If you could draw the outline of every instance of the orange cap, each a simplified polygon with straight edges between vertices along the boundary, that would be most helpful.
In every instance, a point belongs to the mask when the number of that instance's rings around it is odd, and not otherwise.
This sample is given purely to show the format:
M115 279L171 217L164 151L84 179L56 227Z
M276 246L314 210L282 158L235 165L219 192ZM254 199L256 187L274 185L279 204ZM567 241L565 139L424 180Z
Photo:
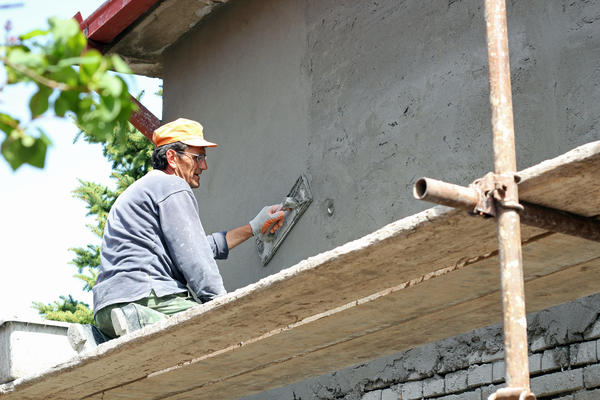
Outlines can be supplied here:
M199 123L195 121L183 118L179 118L156 129L153 134L152 141L157 147L176 142L181 142L189 146L208 147L216 147L217 144L205 140L203 133L203 126Z

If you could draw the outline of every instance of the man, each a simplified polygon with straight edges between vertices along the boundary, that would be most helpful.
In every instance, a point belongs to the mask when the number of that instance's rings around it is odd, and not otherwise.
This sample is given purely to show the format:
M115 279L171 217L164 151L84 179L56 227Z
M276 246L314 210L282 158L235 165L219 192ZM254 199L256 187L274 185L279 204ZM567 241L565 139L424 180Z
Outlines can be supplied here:
M200 187L200 174L207 170L206 149L218 145L204 139L203 126L197 122L181 118L157 128L153 135L153 141L156 146L152 158L154 169L135 182L120 195L110 211L104 232L101 253L101 272L93 289L96 324L104 334L113 338L153 323L203 302L209 301L226 293L215 259L226 259L230 250L254 235L277 231L283 223L284 213L279 205L265 207L247 224L228 231L206 235L198 215L198 205L191 189Z

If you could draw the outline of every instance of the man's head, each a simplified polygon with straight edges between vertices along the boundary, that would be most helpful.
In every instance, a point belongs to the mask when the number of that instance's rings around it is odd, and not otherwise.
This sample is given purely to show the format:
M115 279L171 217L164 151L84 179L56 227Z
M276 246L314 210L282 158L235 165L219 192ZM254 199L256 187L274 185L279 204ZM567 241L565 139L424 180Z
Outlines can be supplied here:
M202 125L194 121L181 118L162 126L156 130L153 135L153 141L157 147L155 149L152 157L153 161L153 167L167 173L176 175L184 179L193 188L197 188L199 185L200 174L207 169L206 158L206 147L216 147L217 144L206 141L204 138Z

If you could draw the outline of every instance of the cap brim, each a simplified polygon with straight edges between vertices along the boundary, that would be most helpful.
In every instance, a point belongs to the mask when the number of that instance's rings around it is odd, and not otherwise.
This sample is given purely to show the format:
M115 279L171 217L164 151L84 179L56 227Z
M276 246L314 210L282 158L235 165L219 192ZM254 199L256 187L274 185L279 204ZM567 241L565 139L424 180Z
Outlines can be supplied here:
M219 145L218 144L207 141L203 139L195 139L181 140L181 142L185 144L190 146L203 147L216 147Z

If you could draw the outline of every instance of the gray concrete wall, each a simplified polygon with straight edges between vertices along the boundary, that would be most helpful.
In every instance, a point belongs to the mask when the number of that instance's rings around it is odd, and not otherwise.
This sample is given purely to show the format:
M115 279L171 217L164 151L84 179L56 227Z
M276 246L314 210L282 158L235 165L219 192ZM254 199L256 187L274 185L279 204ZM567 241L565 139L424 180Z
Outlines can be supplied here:
M181 116L197 119L205 125L207 137L221 145L208 153L209 170L204 174L197 195L201 216L207 232L225 229L245 223L264 205L280 201L301 173L309 178L315 200L266 268L261 265L252 240L234 250L228 261L218 262L227 288L231 291L313 255L359 237L393 221L431 206L412 199L411 186L422 175L465 185L493 168L483 6L480 0L379 0L375 1L311 0L249 0L229 2L166 52L164 82L164 120L171 120ZM600 1L514 0L508 2L509 35L514 98L518 167L522 169L599 138L600 100ZM349 389L364 378L348 371L326 377L325 392L306 392L302 398L331 398L368 392ZM377 382L384 360L358 368ZM496 332L477 336L482 343L495 342ZM254 397L259 398L293 398L289 389L283 397ZM329 204L334 205L334 215L326 213Z
M265 205L281 202L301 173L307 172L308 104L310 97L310 82L306 69L306 32L303 1L233 2L217 12L171 50L165 59L167 66L164 81L164 121L181 116L197 119L205 126L206 136L220 145L217 149L208 151L208 170L201 178L201 188L196 191L203 223L207 231L227 229L247 223ZM319 205L313 205L294 234L265 269L260 262L254 241L250 240L234 250L229 260L219 263L228 290L247 285L315 253L315 249L304 248L303 237L311 232L307 224ZM318 251L332 246L319 246Z
M265 204L279 202L301 173L309 176L314 196L314 202L266 268L260 264L253 241L245 243L220 265L228 289L241 287L317 253L362 236L390 222L431 206L412 199L411 186L420 175L466 184L493 168L483 13L481 0L404 0L353 1L250 0L229 2L166 53L164 84L164 119L169 120L182 116L198 119L206 126L206 135L221 146L209 152L209 170L204 174L197 195L204 225L209 232L243 224ZM598 138L600 65L600 1L522 0L508 3L518 163L521 169ZM326 213L329 202L334 203L334 216Z

